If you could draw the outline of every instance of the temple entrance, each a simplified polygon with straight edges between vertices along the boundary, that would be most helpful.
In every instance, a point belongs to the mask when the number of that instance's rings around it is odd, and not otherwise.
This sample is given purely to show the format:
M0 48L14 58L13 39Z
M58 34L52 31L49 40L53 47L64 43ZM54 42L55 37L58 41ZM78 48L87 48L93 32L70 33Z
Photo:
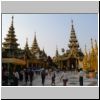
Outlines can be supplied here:
M69 61L69 70L72 71L77 69L77 59L75 58L70 58Z

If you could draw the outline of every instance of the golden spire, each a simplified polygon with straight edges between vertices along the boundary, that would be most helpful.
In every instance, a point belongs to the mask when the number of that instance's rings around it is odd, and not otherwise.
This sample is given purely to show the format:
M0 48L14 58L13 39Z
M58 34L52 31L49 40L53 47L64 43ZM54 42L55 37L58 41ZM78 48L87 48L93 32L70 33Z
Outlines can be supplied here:
M95 38L95 49L98 50L97 42Z
M25 49L29 50L27 49L29 49L28 44L28 38L26 38L26 42Z
M59 55L58 50L57 44L56 46L56 57Z
M28 38L26 38L26 43L24 51L25 49L25 59L29 59L31 56L31 55L28 45Z
M74 29L73 20L71 20L71 31L70 38L69 42L70 42L68 46L69 46L70 50L71 49L77 50L79 48L79 44L77 39L76 34Z
M71 20L72 26L73 24L73 20Z
M72 28L71 31L74 32L75 32L73 22L73 20L71 20L71 24Z
M90 50L88 54L89 58L88 60L90 60L91 52L90 54Z
M9 56L9 50L11 50L12 52L10 56L12 57L13 55L16 55L16 53L18 49L19 44L17 43L16 35L15 35L15 31L13 26L13 19L14 17L12 16L11 24L8 31L7 37L3 39L5 39L5 42L3 43L3 48L7 49L8 51L7 51ZM8 49L10 49L8 50Z
M14 17L12 16L11 20L11 24L9 28L9 31L7 32L14 34L15 33L13 23Z
M28 47L28 38L26 38L26 44Z
M34 43L38 44L37 43L36 36L36 32L35 31L34 39Z
M91 53L94 54L95 53L94 50L93 41L91 37Z
M87 54L86 44L85 46L85 55L83 61L83 69L86 70L87 70L88 66L88 52Z
M91 48L92 50L90 56L91 66L91 70L95 70L97 66L96 65L96 56L93 45L93 41L91 37Z
M13 26L13 22L14 18L12 15L12 19L11 26Z
M40 50L38 46L38 45L36 37L36 33L35 31L34 39L31 50L32 52L36 52Z
M98 71L98 50L97 41L95 39L95 55L96 53L95 58L95 70Z
M43 53L45 53L44 46L43 48Z
M88 56L87 49L86 48L86 44L85 47L85 54L87 58Z
M91 37L91 45L92 51L94 49L93 45L93 41Z

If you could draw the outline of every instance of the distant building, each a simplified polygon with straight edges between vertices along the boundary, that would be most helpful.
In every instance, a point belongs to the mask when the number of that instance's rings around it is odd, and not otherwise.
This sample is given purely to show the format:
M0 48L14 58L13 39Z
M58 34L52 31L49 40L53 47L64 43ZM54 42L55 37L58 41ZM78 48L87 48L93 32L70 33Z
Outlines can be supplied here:
M11 26L10 25L9 29L6 39L5 37L5 42L2 43L3 47L2 45L2 68L5 68L12 72L13 70L22 68L31 67L35 67L33 66L37 67L38 66L43 67L47 67L47 62L48 58L46 53L45 53L44 49L42 50L40 50L40 49L37 42L36 37L36 32L35 34L33 43L31 49L29 49L28 44L28 39L26 40L26 44L24 49L23 50L17 47L20 45L17 42L17 41L14 29L13 20L14 19L12 15L12 19Z
M84 55L79 47L79 45L78 41L76 37L75 28L74 30L73 20L72 22L71 29L71 33L69 42L70 42L68 46L69 46L69 50L66 50L66 53L64 49L62 49L63 54L61 55L60 56L57 48L56 50L56 54L54 58L53 59L53 60L60 69L67 68L65 69L71 70L75 70L79 69L80 65L81 63L82 65L82 61L84 57Z

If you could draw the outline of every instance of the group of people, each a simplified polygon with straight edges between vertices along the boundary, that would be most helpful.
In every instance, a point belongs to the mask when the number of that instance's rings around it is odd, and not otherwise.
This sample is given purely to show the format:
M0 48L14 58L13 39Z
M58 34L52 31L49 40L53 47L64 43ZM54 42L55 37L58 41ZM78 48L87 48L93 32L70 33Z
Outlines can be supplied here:
M54 85L55 86L56 85L55 81L56 77L56 71L52 69L50 72L46 73L46 71L44 69L41 73L42 83L43 86L45 83L45 79L48 74L49 74L50 77L51 75L51 85L53 86ZM66 69L64 69L63 72L60 77L60 81L64 80L63 81L63 86L66 86L68 81L68 75Z
M35 71L31 69L26 68L26 69L18 71L17 70L13 71L12 76L12 78L13 76L12 81L10 85L17 86L19 85L19 80L21 82L25 82L25 84L26 86L29 80L31 86L34 78L34 74L38 74L36 73L35 72ZM45 81L47 76L50 76L51 82L51 86L55 85L54 86L57 84L55 82L57 74L56 73L58 72L53 69L49 69L51 70L45 69L44 68L40 70L39 75L41 75L41 83L44 87L45 83ZM66 69L65 68L60 76L60 81L62 81L63 82L63 86L66 86L68 82L69 78L68 80L68 74ZM79 80L80 86L83 86L83 82L84 72L83 73L82 69L80 69L79 76ZM9 83L8 82L8 76L9 74L6 69L3 74L3 80L5 80L5 83ZM4 84L6 85L8 84Z
M44 87L45 83L46 76L48 76L48 74L51 78L51 85L55 85L55 83L56 73L53 69L49 71L44 69L43 69L41 73L42 84Z
M7 86L8 84L8 74L9 74L7 69L4 68L2 71L2 84L3 86Z
M28 70L26 68L24 72L25 77L25 81L26 85L29 79L30 82L30 85L32 85L32 83L34 76L34 71L30 70L32 69Z
M2 82L3 80L2 85L6 86L10 85L11 86L18 86L19 84L19 80L21 82L25 81L26 85L29 79L30 82L30 85L32 85L33 78L34 72L31 70L26 69L18 71L19 70L14 70L13 72L9 73L7 69L5 70L3 70L2 73Z

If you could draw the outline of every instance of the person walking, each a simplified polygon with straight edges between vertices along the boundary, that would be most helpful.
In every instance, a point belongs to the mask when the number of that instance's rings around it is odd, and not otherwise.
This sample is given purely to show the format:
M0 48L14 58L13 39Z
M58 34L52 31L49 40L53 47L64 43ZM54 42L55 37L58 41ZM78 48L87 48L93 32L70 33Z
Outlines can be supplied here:
M79 80L80 86L83 86L83 79L84 73L82 68L81 67L79 74Z
M30 84L31 85L32 85L33 77L33 73L32 68L29 72Z
M23 71L22 69L19 73L19 78L22 83L23 80Z
M45 70L43 69L41 73L42 83L43 87L44 86L46 74Z
M26 68L25 73L25 80L27 86L28 76L28 70Z
M66 69L64 69L63 74L62 72L61 79L59 80L63 79L63 86L66 86L68 81L68 78Z
M19 74L16 70L14 73L13 71L14 79L14 86L18 86L19 76Z
M55 85L55 82L56 74L54 70L52 70L51 75L51 81L52 79L51 85Z
M7 86L8 84L8 79L9 73L7 69L3 69L2 72L2 83L3 81L2 85L4 86Z

